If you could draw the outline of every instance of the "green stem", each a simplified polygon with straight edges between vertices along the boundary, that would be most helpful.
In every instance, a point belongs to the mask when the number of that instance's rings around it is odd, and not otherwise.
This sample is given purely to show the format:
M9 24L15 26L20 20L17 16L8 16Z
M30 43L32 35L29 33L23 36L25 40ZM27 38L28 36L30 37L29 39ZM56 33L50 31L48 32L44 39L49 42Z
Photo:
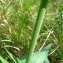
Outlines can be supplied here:
M34 30L32 37L32 40L31 41L29 50L28 55L26 61L26 63L31 63L32 54L33 54L37 40L40 30L44 17L45 14L48 1L49 0L42 0L41 3L40 7L37 18Z

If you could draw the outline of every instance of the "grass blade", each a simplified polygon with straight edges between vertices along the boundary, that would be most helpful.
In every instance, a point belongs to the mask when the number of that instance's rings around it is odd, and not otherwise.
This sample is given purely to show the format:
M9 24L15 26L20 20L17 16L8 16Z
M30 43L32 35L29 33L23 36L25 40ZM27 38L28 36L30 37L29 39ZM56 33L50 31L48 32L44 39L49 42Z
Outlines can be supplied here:
M0 59L2 63L9 63L1 56L0 55Z
M12 60L16 63L20 63L20 60L11 53L5 48L4 48L9 55Z

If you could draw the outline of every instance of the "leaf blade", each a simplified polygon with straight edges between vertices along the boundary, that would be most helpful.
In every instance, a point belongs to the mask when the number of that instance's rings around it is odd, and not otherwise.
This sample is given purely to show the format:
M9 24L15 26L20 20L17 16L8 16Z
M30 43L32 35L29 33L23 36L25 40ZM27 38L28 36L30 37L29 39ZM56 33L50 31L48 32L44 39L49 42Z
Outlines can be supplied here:
M2 63L5 63L3 62L8 63L2 56L1 57L0 55L0 59Z
M47 45L49 46L44 47L42 51L38 52L35 52L32 57L31 62L32 63L45 63L43 62L48 63L49 63L48 57L48 53L52 44ZM25 63L27 56L24 56L24 57L20 59L22 63Z
M15 56L11 53L8 51L10 50L8 50L5 48L4 48L12 60L16 63L21 63L21 61Z

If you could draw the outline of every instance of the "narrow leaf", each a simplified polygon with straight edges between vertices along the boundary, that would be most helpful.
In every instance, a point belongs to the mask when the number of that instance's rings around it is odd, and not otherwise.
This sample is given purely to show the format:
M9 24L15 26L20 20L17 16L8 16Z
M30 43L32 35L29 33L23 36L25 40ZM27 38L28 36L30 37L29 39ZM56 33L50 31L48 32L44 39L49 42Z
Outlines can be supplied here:
M2 63L9 63L1 56L0 55L0 59Z
M11 53L5 48L4 48L9 55L12 60L16 63L20 63L20 60L15 56Z

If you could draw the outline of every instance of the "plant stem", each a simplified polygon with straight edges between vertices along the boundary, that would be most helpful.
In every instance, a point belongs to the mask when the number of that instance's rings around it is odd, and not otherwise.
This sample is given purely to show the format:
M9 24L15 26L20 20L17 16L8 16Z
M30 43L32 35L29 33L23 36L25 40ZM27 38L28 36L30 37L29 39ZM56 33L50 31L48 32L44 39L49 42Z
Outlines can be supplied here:
M28 55L26 61L26 63L31 63L31 59L34 51L37 40L40 30L44 17L45 14L48 1L49 0L42 0L41 3L40 7L37 18L35 26L32 37L29 50Z

